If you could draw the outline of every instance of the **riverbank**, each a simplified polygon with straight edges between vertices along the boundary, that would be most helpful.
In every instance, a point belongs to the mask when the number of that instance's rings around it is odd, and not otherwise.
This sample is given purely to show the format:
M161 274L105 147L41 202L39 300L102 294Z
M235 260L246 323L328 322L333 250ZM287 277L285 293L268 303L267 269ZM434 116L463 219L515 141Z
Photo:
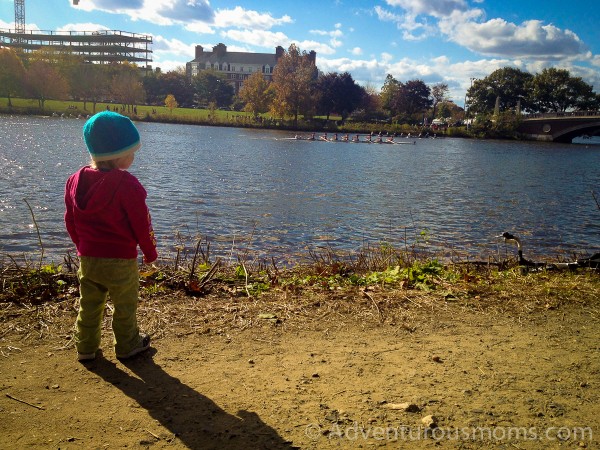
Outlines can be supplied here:
M451 268L424 262L403 268L360 272L340 265L319 265L288 271L271 268L202 266L198 272L143 267L139 316L141 328L153 336L152 350L129 362L118 362L111 347L110 307L106 310L101 357L86 365L76 362L71 332L77 310L77 290L73 275L47 267L22 280L30 287L11 299L3 297L0 307L0 386L5 395L1 398L0 447L232 448L304 449L385 447L426 448L596 448L600 443L600 420L598 416L600 357L600 276L593 271L522 273L520 269L459 265ZM14 272L4 269L3 287L18 286L17 280L29 271ZM59 291L43 291L54 283Z
M137 105L133 108L102 102L98 103L94 106L89 102L85 103L76 101L69 102L46 100L43 110L38 105L37 100L12 98L12 107L8 107L6 98L0 105L0 114L10 114L48 116L55 116L69 118L85 118L93 113L108 109L117 111L130 117L134 120L158 123L264 129L305 132L358 133L362 134L377 133L431 135L472 138L476 136L465 127L435 128L404 124L393 124L382 122L375 123L348 121L341 123L341 118L332 116L330 120L323 118L316 118L309 120L300 119L296 125L292 120L273 118L268 114L262 114L257 117L242 111L214 109L178 108L170 109L163 106Z

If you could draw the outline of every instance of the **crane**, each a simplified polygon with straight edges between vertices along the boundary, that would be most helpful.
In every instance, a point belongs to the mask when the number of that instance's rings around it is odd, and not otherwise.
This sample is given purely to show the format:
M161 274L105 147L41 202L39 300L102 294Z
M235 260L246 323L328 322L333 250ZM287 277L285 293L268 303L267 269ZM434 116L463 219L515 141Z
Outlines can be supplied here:
M25 0L14 0L15 16L15 32L19 34L25 34Z

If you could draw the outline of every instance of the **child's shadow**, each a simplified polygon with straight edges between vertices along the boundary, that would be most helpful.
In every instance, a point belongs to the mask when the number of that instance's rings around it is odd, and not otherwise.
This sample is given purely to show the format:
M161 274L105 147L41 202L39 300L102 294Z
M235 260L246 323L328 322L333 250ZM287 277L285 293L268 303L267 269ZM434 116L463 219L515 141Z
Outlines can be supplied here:
M290 443L279 436L275 430L262 422L256 413L239 410L236 417L224 411L211 400L167 373L155 363L152 357L157 351L151 348L145 355L122 362L139 378L132 376L118 367L115 363L100 356L93 362L87 365L88 369L116 387L148 411L151 416L173 434L169 436L156 436L161 439L175 439L181 441L187 448L194 449L261 449L293 449ZM156 439L148 435L149 440Z

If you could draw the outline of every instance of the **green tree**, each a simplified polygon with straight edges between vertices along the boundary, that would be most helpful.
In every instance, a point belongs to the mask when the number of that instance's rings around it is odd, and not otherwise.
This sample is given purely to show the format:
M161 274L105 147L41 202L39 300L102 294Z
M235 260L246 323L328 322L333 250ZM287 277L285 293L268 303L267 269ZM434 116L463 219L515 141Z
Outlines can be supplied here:
M535 75L531 83L531 91L530 98L536 112L563 112L577 109L581 110L594 109L598 108L598 97L593 91L593 87L584 82L580 77L572 77L567 69L547 68Z
M276 115L293 117L295 126L298 122L298 116L303 112L305 113L311 110L313 102L313 83L317 75L317 70L311 55L305 52L301 52L295 44L291 44L289 48L279 59L273 73L273 84L275 92L275 97L272 106L272 112Z
M316 84L316 89L319 93L318 104L318 109L320 113L326 114L328 120L331 113L336 112L341 115L342 121L346 119L348 115L361 105L363 99L366 95L365 89L356 84L351 75L347 72L340 74L333 72L319 77Z
M431 107L432 103L430 88L421 80L409 80L408 82L401 84L394 101L394 105L397 115L405 115L404 120L408 121L413 120L420 120L421 117L417 118L416 116L421 114Z
M180 68L166 73L160 73L154 72L143 78L143 83L148 103L157 105L162 104L167 94L173 94L178 100L179 106L188 107L193 106L195 90L191 82L185 73L185 70Z
M24 89L25 69L21 59L13 49L5 48L0 48L0 96L4 96L8 98L8 106L12 107L11 97L22 94Z
M480 113L493 112L496 104L498 98L500 110L516 109L519 104L521 110L531 110L532 106L530 100L529 91L532 75L519 69L510 67L505 67L494 71L488 76L479 80L475 80L473 84L467 91L468 105L469 112Z
M234 88L228 82L224 74L213 70L204 70L194 77L192 83L195 89L195 94L197 98L197 103L203 105L213 102L219 107L230 106L233 100Z
M401 87L401 83L397 80L390 74L387 74L386 79L382 87L380 94L380 102L383 109L388 111L392 115L396 115L397 111L396 104L396 100L399 94L399 91Z
M436 114L438 105L445 102L449 89L448 84L444 83L439 83L432 86L431 90L432 106L433 110L432 111L432 120L439 116ZM445 116L441 115L439 117L450 117L447 115Z
M243 85L239 92L239 97L245 104L244 110L251 113L256 117L260 114L269 111L273 97L273 91L270 87L270 83L265 80L261 72L254 72L248 79L244 81Z

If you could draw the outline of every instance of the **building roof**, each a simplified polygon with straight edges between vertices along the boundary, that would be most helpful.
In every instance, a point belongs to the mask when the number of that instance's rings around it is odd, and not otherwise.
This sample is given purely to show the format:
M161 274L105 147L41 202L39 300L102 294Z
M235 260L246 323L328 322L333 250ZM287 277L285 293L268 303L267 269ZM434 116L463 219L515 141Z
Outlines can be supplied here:
M248 64L276 66L277 58L275 54L263 53L230 52L228 52L220 55L214 52L205 52L197 57L191 62L202 63L204 64L209 63L215 64L216 63L222 64L220 63Z

